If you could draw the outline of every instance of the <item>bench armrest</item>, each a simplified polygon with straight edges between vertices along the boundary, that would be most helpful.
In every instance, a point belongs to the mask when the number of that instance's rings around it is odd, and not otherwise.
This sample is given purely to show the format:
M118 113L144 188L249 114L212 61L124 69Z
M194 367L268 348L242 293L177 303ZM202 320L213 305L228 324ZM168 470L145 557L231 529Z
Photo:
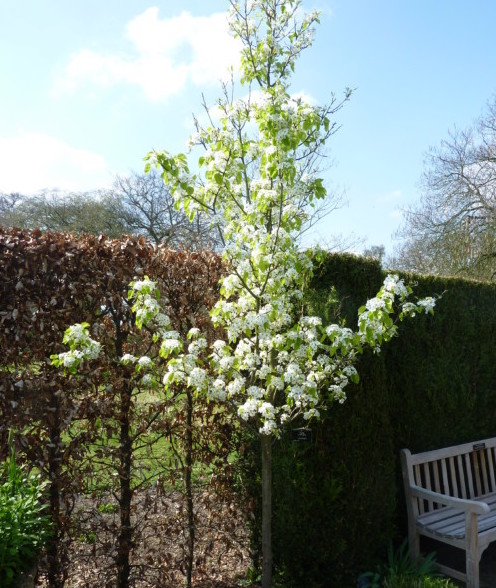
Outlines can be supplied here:
M488 514L491 510L490 506L486 503L481 501L458 498L446 495L414 485L410 485L410 492L412 496L455 508L467 512L471 512L477 514Z

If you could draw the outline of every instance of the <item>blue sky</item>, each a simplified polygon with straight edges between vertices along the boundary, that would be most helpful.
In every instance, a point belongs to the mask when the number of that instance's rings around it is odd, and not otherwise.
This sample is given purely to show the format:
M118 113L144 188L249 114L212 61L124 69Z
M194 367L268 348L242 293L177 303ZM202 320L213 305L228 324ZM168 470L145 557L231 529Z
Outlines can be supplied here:
M114 175L143 170L143 157L151 148L182 152L192 128L192 113L201 114L201 93L213 102L227 62L235 58L236 46L226 33L224 15L228 0L83 0L0 0L0 191L30 193L46 188L87 190L110 184ZM444 139L455 125L463 129L479 115L496 91L496 2L489 0L305 0L302 5L308 10L321 9L322 17L313 46L299 61L293 84L294 92L303 92L320 103L327 103L332 92L339 98L347 87L357 88L351 100L336 117L342 129L330 140L332 167L324 174L328 187L345 191L347 204L314 229L309 239L327 244L335 234L362 236L366 246L384 244L390 253L393 246L392 236L401 223L401 210L419 198L418 184L426 151Z

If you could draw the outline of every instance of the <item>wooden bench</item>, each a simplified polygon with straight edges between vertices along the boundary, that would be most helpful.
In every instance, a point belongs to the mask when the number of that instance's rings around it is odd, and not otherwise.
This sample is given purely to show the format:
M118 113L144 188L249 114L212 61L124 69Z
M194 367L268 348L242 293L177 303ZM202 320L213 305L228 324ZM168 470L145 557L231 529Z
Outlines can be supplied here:
M490 543L496 540L496 438L415 454L406 449L401 450L402 468L408 514L409 542L412 558L420 554L420 536L425 536L465 550L466 566L465 572L437 563L439 571L466 583L467 588L479 588L479 564L481 556Z

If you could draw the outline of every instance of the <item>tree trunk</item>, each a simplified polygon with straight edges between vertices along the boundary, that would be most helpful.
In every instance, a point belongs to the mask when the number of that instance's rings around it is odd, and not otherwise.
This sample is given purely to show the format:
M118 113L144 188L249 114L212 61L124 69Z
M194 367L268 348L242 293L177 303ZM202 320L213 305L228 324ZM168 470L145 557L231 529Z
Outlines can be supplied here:
M131 482L132 445L130 431L131 389L128 382L123 382L121 392L120 423L120 462L119 466L120 492L119 502L120 512L120 525L118 539L117 570L117 588L128 588L129 584L130 566L130 553L132 545L131 506L132 495Z
M64 584L63 574L61 570L59 544L63 536L64 531L62 528L60 508L60 477L61 473L60 458L61 430L60 432L60 402L56 395L52 394L50 400L50 414L48 418L50 419L49 434L50 442L48 445L48 463L50 483L49 488L50 513L55 535L49 540L47 547L48 573L48 584L50 588L61 588Z
M261 435L262 465L262 588L272 588L272 530L271 526L272 518L272 437L269 435Z
M133 448L131 436L132 384L125 370L120 381L120 396L119 419L120 430L119 439L119 475L120 491L119 502L120 525L117 540L117 554L116 558L117 570L117 588L128 588L130 573L130 554L132 546L131 506L132 498L131 476ZM125 338L120 328L120 317L116 316L114 320L116 331L115 348L118 358L123 356L123 346Z
M186 452L185 461L186 465L185 480L187 503L188 535L188 549L186 566L187 570L186 584L187 588L191 588L193 564L194 560L195 538L195 530L192 481L193 445L193 399L191 391L187 390L187 416L186 439Z

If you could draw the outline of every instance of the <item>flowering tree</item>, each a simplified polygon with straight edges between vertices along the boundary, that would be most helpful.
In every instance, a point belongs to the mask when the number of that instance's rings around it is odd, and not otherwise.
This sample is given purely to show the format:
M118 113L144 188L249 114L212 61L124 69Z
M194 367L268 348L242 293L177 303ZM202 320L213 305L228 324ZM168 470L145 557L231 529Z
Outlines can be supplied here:
M208 368L204 359L205 340L196 332L191 334L193 341L186 353L166 339L165 352L180 352L168 362L163 384L180 383L234 408L242 421L258 423L262 448L262 515L263 587L271 586L271 446L283 425L301 416L307 420L319 416L319 407L333 400L344 401L347 382L359 378L353 364L365 344L376 349L396 333L393 304L397 298L400 308L399 318L424 310L431 312L435 301L405 302L411 291L395 276L387 278L378 296L360 309L358 331L336 325L323 326L319 318L301 315L303 291L312 271L312 255L296 248L297 237L307 218L308 208L326 196L326 189L314 170L324 144L336 128L330 117L342 106L333 99L329 106L314 106L290 94L290 76L300 53L312 44L313 25L318 22L319 13L301 14L301 0L231 0L230 25L234 34L242 41L241 82L249 90L245 99L233 99L227 90L217 103L221 116L219 123L204 127L197 122L197 132L190 140L191 148L201 148L197 174L190 173L186 156L164 152L148 154L149 164L157 164L177 203L192 218L200 211L208 215L221 232L229 274L222 281L221 295L211 314L214 324L225 329L228 339L215 342L210 351ZM152 288L140 284L135 306L140 313Z
M201 150L195 173L190 172L186 155L155 152L148 154L147 169L157 165L177 204L192 220L199 211L208 216L221 235L228 274L221 280L220 298L210 313L215 326L224 329L226 336L208 346L206 337L197 329L189 330L189 344L185 347L158 300L155 283L149 279L132 282L129 294L138 326L152 328L160 345L162 383L166 389L182 385L202 397L224 403L237 413L241 423L255 422L260 435L262 454L262 516L263 588L271 586L272 562L271 539L271 509L272 443L286 424L300 417L306 421L319 417L319 409L334 401L345 402L347 384L358 379L354 363L365 345L377 350L397 333L396 319L434 310L434 299L407 302L411 290L396 276L388 276L377 296L360 309L357 331L338 324L324 325L318 317L304 316L303 294L312 272L314 253L297 249L297 238L313 205L327 195L322 179L317 176L317 162L326 141L336 129L330 117L343 105L333 100L329 106L314 106L290 94L290 76L300 53L312 43L313 25L318 22L318 13L302 14L300 0L231 0L230 27L243 44L241 59L241 82L247 89L247 97L235 100L227 89L217 103L221 116L218 124L203 126L197 122L197 133L191 138L190 146ZM140 369L157 370L158 364L141 361ZM94 343L84 342L88 350L95 350Z

